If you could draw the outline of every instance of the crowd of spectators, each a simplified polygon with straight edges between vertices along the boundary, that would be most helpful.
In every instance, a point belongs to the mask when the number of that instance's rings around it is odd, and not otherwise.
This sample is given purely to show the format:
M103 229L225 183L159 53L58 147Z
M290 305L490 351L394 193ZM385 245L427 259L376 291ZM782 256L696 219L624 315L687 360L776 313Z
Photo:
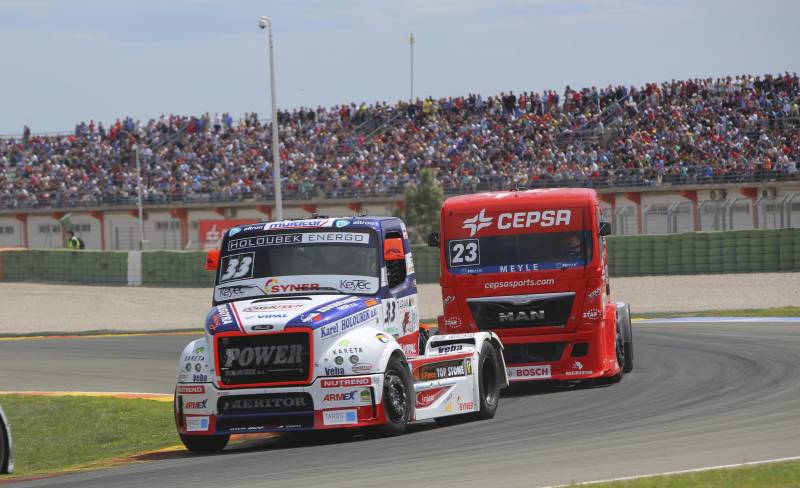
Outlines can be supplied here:
M633 186L796 178L800 150L800 78L788 72L778 76L742 76L651 83L641 87L612 86L552 91L417 100L413 103L345 105L279 112L280 146L284 194L289 198L370 196L396 194L415 181L421 169L434 168L447 193L548 186ZM136 199L137 183L135 147L139 147L146 200L152 202L272 198L271 125L251 113L236 122L230 115L164 116L145 122L125 118L106 128L102 123L81 123L69 134L35 135L26 127L23 136L0 139L0 204L3 208L50 205L129 204Z

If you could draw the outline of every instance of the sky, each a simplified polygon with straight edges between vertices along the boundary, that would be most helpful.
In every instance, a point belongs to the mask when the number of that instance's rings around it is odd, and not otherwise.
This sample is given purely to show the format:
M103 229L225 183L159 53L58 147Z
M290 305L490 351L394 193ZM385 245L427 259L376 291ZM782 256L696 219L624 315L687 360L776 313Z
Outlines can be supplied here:
M272 18L275 47L277 102L280 109L408 99L410 92L409 33L414 33L414 97L535 91L615 84L637 85L674 79L800 71L799 0L323 0L133 0L0 0L0 134L19 134L27 124L34 133L72 131L76 122L93 120L108 123L126 115L144 121L165 114L231 113L235 120L254 110L264 119L270 112L267 33L257 27L260 15Z

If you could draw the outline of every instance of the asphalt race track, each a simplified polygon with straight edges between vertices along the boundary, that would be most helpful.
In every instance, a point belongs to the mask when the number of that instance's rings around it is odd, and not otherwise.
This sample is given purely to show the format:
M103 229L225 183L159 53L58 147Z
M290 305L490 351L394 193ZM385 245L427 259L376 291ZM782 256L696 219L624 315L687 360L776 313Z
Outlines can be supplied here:
M800 453L800 323L678 323L635 325L636 370L616 386L554 388L540 383L505 394L496 419L441 427L431 422L421 423L399 438L369 439L349 434L265 440L257 447L230 451L218 456L185 456L145 464L21 483L17 486L102 487L240 487L273 486L299 487L398 486L540 486L796 456ZM15 341L0 341L0 390L58 390L171 392L178 352L191 335Z

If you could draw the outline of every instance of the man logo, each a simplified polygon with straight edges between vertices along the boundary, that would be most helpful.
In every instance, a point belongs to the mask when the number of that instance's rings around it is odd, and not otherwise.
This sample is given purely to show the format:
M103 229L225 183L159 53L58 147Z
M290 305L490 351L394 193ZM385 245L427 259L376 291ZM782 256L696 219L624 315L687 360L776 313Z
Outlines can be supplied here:
M543 310L535 311L534 309L529 311L524 311L503 313L499 313L499 322L513 322L535 320L545 320L545 315Z
M483 209L473 217L464 220L462 228L470 231L470 237L476 236L477 232L484 228L488 227L492 224L493 218L491 217L485 217L485 209Z

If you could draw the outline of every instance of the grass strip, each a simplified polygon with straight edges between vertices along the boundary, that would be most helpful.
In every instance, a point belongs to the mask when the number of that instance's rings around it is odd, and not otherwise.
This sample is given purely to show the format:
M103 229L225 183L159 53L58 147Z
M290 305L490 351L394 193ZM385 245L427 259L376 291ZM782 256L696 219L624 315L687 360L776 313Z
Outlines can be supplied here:
M788 306L784 307L755 309L721 310L688 312L668 312L646 313L634 313L633 318L668 318L691 317L800 317L800 307L796 306Z
M156 400L65 396L58 397L11 395L0 395L0 402L10 422L14 444L15 476L25 476L34 474L53 473L80 467L90 467L113 459L164 448L180 444L174 424L171 402L161 402Z
M795 488L800 486L800 461L783 462L763 464L733 468L720 469L691 473L650 477L631 480L583 485L593 488L729 488Z

